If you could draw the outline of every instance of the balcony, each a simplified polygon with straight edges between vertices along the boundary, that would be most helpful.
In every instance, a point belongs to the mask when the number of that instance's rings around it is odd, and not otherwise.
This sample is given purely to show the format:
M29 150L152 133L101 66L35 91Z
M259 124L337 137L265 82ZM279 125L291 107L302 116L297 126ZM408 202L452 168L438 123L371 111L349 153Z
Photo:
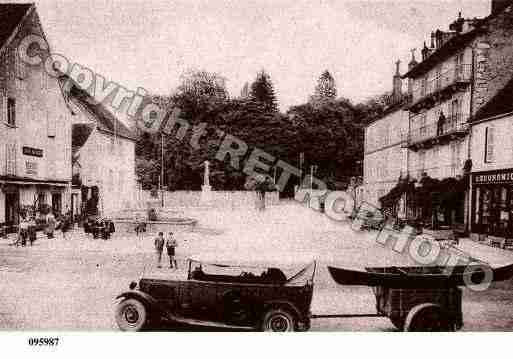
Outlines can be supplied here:
M445 165L428 167L417 169L410 170L410 175L412 179L420 180L424 174L432 178L441 180L441 179L453 177L456 178L464 174L463 168L463 164L459 161L457 163L453 163L449 165Z
M472 79L472 66L469 64L462 64L464 65L459 65L442 73L433 80L425 82L413 90L411 106L410 104L409 108L411 111L416 112L423 108L429 108L435 105L438 100L443 100L451 96L455 92L469 84Z
M438 122L412 129L407 137L405 143L407 148L416 151L423 148L428 148L438 144L446 143L460 137L464 137L469 131L469 127L467 120L469 116L464 114L455 114L447 117L445 122L439 129Z

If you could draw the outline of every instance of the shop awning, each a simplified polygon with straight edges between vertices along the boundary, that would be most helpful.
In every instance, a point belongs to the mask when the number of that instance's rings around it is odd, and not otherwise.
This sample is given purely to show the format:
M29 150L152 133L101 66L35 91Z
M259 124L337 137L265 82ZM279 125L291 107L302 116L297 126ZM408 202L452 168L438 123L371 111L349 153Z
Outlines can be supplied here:
M66 187L72 181L48 180L42 180L20 177L14 177L0 176L0 183L10 184L17 185L42 185L51 186Z
M396 185L385 195L379 199L383 207L387 207L392 205L397 202L404 193L412 191L413 183L408 179L400 179Z

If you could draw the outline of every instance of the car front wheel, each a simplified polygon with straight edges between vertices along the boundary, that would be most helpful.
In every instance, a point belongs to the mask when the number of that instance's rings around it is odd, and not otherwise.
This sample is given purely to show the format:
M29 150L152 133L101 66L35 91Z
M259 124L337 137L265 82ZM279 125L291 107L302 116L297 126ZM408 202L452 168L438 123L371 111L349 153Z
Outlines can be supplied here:
M266 312L263 318L261 331L282 332L295 331L295 323L294 316L287 311L283 309L271 309Z
M139 300L135 299L125 299L117 306L116 311L116 321L119 328L123 331L138 331L142 330L145 326L148 320L148 313L146 308Z

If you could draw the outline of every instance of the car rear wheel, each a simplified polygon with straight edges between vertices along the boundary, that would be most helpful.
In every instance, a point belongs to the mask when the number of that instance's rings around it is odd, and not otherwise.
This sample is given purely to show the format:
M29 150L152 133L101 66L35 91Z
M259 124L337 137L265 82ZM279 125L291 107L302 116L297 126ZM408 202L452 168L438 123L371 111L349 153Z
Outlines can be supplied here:
M289 332L295 330L295 321L294 316L287 311L283 309L271 309L266 312L263 318L261 331L282 332Z
M414 307L409 313L406 319L404 327L404 331L423 332L447 332L454 331L454 325L447 315L437 304L426 303Z
M116 321L119 328L123 331L139 331L143 329L147 323L148 319L148 312L146 308L143 303L136 299L125 299L117 306L116 311Z

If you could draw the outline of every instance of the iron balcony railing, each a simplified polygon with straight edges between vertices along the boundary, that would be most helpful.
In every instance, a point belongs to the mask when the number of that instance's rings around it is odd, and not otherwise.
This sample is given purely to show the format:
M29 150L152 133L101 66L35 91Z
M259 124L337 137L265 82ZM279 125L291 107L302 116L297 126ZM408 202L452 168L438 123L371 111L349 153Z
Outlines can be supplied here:
M419 101L452 85L459 83L463 83L471 81L472 71L472 66L469 64L461 64L453 68L442 73L434 79L425 82L420 85L413 90L413 97L412 102L415 103Z
M448 165L434 166L414 169L410 170L411 177L418 180L421 179L424 173L430 177L434 178L441 179L449 177L455 177L463 174L463 163L460 159Z
M412 129L409 134L408 139L408 143L409 145L426 141L431 139L435 139L447 135L466 132L468 129L468 124L467 122L469 115L459 113L457 114L450 115L445 119L444 123L439 125L438 121L429 123L429 124ZM424 115L418 115L415 117L422 116Z

